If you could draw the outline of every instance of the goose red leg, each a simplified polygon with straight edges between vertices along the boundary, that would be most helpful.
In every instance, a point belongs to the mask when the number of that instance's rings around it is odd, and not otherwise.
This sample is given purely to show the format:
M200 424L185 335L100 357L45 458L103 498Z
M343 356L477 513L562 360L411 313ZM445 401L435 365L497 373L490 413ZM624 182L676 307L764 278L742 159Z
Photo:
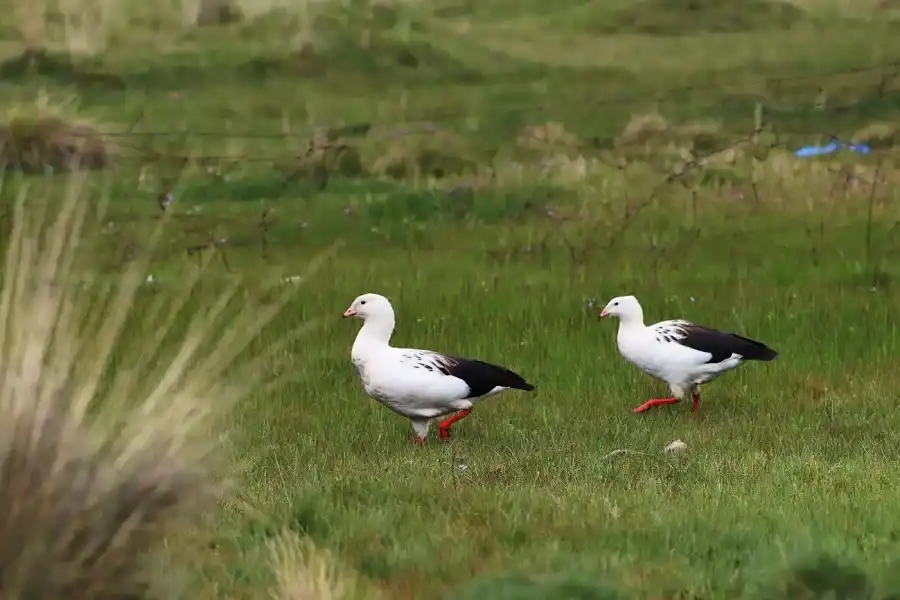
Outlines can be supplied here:
M653 399L649 400L643 404L633 409L637 413L643 412L648 410L653 407L663 405L674 404L678 402L678 399L674 397L670 397L668 398L663 398Z
M413 440L414 445L419 446L423 446L425 445L425 441L423 437L416 435L414 435Z
M698 418L700 401L701 397L699 391L693 393L693 407L694 419Z
M471 409L465 409L439 424L439 438L445 440L450 439L450 429L453 424L461 420L473 412Z

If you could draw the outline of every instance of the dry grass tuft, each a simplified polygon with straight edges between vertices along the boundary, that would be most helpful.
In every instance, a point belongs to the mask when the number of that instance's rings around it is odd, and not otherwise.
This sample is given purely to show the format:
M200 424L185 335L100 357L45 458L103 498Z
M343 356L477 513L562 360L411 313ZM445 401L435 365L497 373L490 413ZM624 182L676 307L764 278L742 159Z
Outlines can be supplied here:
M517 137L516 144L521 148L543 154L552 153L569 153L578 151L579 141L577 136L567 131L561 123L549 122L541 125L528 125Z
M301 176L324 184L331 176L356 177L363 175L365 171L360 152L356 145L356 141L348 137L341 135L342 132L320 128L316 130L308 141L305 151L290 167L291 176Z
M875 149L881 149L892 148L900 144L900 124L893 122L884 121L870 124L855 132L852 138L853 141L865 143Z
M656 113L633 115L615 142L616 151L622 156L631 159L647 160L667 170L678 163L702 159L705 164L715 165L724 164L734 164L740 156L741 152L723 131L720 124L712 121L699 121L675 125L670 123L662 116Z
M117 350L150 257L136 259L113 288L94 296L68 281L81 243L89 204L80 195L81 186L75 181L59 204L20 193L15 206L0 295L0 541L0 598L85 599L139 599L157 587L146 562L148 552L160 549L166 535L207 512L226 488L222 449L214 432L222 429L221 411L259 382L246 376L260 367L257 361L226 382L223 374L234 367L234 360L284 304L284 300L222 319L236 289L228 289L207 309L197 309L188 323L176 321L197 281L187 281L181 297L166 299L143 315L153 320L156 336L142 341L138 360L129 365ZM163 338L173 335L179 340L171 357L161 353ZM156 358L162 358L154 368L147 366Z
M662 116L656 113L633 115L615 142L618 147L631 147L649 145L664 145L673 143L688 146L692 149L700 151L724 148L722 142L728 140L722 132L721 124L713 121L698 121L675 125L671 124Z
M375 600L380 597L375 588L364 584L359 577L340 568L331 553L316 546L311 540L303 539L291 532L287 532L270 544L276 576L276 588L272 596L278 600Z
M103 169L111 165L117 152L115 145L91 122L77 116L72 103L55 103L42 93L33 104L21 104L10 107L0 119L0 171L13 170L31 173L62 172Z
M437 129L434 125L427 123L407 126L396 125L386 129L373 129L362 144L361 150L364 164L368 165L368 171L376 175L385 175L397 179L412 179L422 177L428 177L438 179L455 175L474 173L478 171L478 162L475 151L468 142L453 133Z
M0 124L0 164L6 169L35 173L101 169L110 166L112 159L111 149L101 133L86 124L68 122L56 117L38 117L30 119L16 119L4 124Z
M625 126L617 141L619 145L635 145L644 143L649 140L666 133L670 130L669 122L661 115L657 113L647 113L643 114L633 115Z

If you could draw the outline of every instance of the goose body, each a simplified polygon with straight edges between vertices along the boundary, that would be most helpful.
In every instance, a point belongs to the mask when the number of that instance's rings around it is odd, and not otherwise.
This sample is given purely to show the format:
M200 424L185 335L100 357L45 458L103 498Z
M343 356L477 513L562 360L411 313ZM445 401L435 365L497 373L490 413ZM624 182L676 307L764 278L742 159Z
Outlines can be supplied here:
M534 387L516 373L504 367L474 359L461 358L427 350L391 347L390 340L395 324L394 310L387 298L376 294L364 294L355 300L343 316L362 318L364 322L351 349L351 360L367 394L396 413L410 419L415 433L415 441L420 444L424 443L431 419L457 413L439 425L439 434L442 439L449 439L451 425L469 414L477 402L508 389L531 391Z
M695 414L699 408L701 385L710 381L748 361L771 361L778 357L778 353L762 343L737 334L723 332L683 320L667 320L648 326L644 326L642 306L634 296L612 298L601 313L601 318L614 315L620 319L616 345L624 358L649 374L668 383L673 396L669 398L653 399L636 408L634 412L642 412L654 406L677 403L689 393L693 396Z

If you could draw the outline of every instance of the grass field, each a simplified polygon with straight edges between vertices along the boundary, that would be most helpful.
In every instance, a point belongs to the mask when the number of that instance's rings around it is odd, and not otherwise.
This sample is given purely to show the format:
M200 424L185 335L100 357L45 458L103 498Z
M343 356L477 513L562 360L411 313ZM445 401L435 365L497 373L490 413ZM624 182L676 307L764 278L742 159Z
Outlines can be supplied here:
M241 484L216 512L167 542L164 559L183 573L186 598L381 599L877 599L900 598L895 562L900 550L900 414L896 409L900 336L894 315L900 299L900 153L900 4L865 0L747 0L737 3L608 0L265 3L245 0L233 22L196 26L192 3L37 4L0 0L0 139L7 170L0 195L7 217L18 194L59 202L74 189L91 208L82 249L65 282L90 290L118 281L122 270L144 256L151 279L137 295L121 361L139 355L161 316L146 308L155 300L180 295L204 258L209 260L191 301L203 307L235 281L242 307L274 307L277 290L296 285L293 299L251 350L260 353L289 331L299 333L266 365L280 384L258 389L234 408L227 432ZM412 446L410 424L365 396L348 357L359 324L338 318L356 296L367 291L387 295L398 313L394 345L436 349L506 364L538 386L534 394L510 392L485 402L442 443L433 432L424 449ZM615 347L615 324L597 319L608 298L629 293L641 298L648 321L683 317L762 340L781 352L777 362L747 365L706 387L698 422L684 404L635 415L631 409L665 388L626 363ZM873 153L798 160L792 152L832 136L871 143ZM83 160L111 166L80 175L40 173L69 147L87 148ZM150 244L167 192L174 199L159 243ZM676 438L688 445L679 456L662 452Z

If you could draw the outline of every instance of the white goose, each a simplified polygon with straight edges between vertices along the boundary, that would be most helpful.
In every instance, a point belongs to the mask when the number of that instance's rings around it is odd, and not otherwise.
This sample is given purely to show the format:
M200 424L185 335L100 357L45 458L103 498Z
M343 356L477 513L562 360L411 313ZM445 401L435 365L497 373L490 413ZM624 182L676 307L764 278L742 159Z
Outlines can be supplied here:
M668 383L673 397L652 399L635 408L633 412L643 412L655 406L678 403L689 391L693 398L695 418L699 409L701 384L708 382L748 360L770 361L779 356L777 352L760 342L732 333L726 333L681 320L664 321L648 326L644 326L642 306L634 296L612 298L601 313L599 317L614 316L620 319L616 345L624 357L647 373Z
M431 419L457 413L439 424L440 439L449 439L451 426L470 414L475 402L508 389L531 391L535 388L510 369L477 360L454 357L426 350L393 348L389 344L395 325L394 311L388 299L378 294L364 294L355 299L342 316L359 318L364 321L351 350L351 359L361 379L367 394L397 413L410 419L415 433L414 442L422 446L428 433Z

